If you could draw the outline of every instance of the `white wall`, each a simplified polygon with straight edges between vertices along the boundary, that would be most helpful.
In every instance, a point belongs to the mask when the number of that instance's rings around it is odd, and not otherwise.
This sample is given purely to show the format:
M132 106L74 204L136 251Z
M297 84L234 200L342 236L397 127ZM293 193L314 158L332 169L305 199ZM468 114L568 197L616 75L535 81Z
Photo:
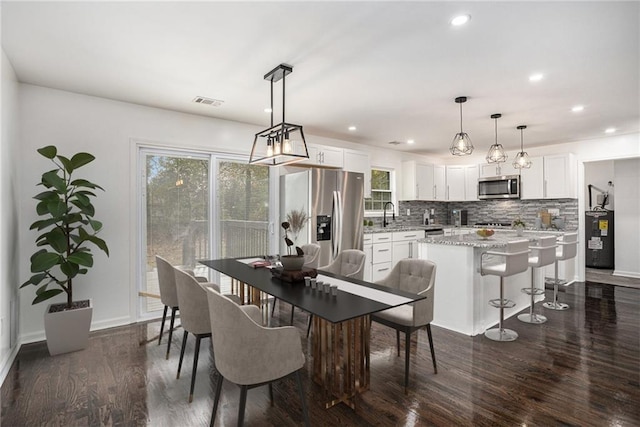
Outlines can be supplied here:
M614 275L618 275L634 277L640 277L640 159L615 160L615 176L614 181L617 197L615 216L615 225L614 234L616 251L615 252L615 266Z
M1 70L0 89L1 104L0 131L0 383L4 378L17 348L16 335L18 329L17 314L11 310L12 305L17 308L18 290L19 279L18 274L18 261L17 252L19 248L18 231L17 169L18 125L18 84L15 73L3 50L2 49L0 61Z

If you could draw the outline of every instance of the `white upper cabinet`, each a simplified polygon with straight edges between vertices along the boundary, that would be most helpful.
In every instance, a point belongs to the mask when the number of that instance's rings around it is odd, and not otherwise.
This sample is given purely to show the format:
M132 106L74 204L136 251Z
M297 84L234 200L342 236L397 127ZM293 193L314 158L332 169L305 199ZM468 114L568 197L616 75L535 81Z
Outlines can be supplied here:
M445 166L441 165L434 165L434 196L433 200L446 201L446 170Z
M344 149L343 160L344 167L342 168L347 171L364 173L364 197L367 198L371 197L371 170L369 153L348 149Z
M446 166L447 201L473 201L478 200L477 193L477 189L479 173L479 169L477 165L470 165L466 166Z
M465 166L447 166L446 169L447 198L448 201L465 201Z
M491 163L483 163L478 165L479 169L479 177L485 178L486 177L490 177L508 175L519 175L520 171L512 166L512 160L508 158L507 162L499 164Z
M309 155L309 159L302 162L303 164L337 168L343 168L344 164L344 150L336 147L313 144L308 143L307 147Z
M577 182L576 178L577 170L577 163L574 154L559 154L561 155L544 156L544 178L545 198L549 199L564 198L577 198Z
M400 200L432 200L433 188L433 165L418 163L414 161L402 163L402 182L400 196Z
M530 159L532 163L530 169L521 169L520 173L521 177L521 199L544 199L544 162L542 157L532 157Z
M465 201L474 201L478 200L478 187L479 169L477 165L474 165L465 167Z
M413 161L403 162L402 171L402 188L400 200L445 200L445 195L446 189L445 182L445 167L426 163L420 163Z
M530 169L522 169L521 174L521 199L547 199L570 198L577 198L577 186L576 179L577 163L574 155L570 153L555 155L531 158L532 165Z

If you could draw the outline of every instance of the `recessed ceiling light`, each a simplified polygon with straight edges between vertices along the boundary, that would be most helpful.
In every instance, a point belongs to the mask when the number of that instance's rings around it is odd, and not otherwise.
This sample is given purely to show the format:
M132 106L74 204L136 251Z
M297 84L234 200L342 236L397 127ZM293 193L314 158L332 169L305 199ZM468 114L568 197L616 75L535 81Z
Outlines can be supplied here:
M357 130L356 126L349 126L348 129L349 131L353 131Z
M608 134L615 133L617 129L615 128L607 128L604 132Z
M450 22L452 26L460 26L465 24L471 19L470 15L462 15L454 17Z
M416 142L412 139L408 139L410 140L407 140L407 144L413 144Z
M573 112L580 112L584 110L584 106L580 105L576 105L570 110Z
M272 109L270 108L265 108L264 111L266 113L271 113L272 111Z
M542 80L544 76L540 73L535 73L537 74L532 74L529 78L530 81L535 82Z

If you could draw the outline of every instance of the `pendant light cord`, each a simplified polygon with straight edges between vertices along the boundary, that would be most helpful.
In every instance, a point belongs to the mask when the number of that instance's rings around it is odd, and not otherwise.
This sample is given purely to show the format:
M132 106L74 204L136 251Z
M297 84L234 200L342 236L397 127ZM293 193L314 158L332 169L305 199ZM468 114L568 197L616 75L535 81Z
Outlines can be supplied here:
M523 129L519 129L521 130L521 154L523 151Z
M497 116L494 120L495 124L495 143L496 147L498 145L497 130Z
M460 103L460 125L461 135L463 132L463 127L462 108L462 103Z

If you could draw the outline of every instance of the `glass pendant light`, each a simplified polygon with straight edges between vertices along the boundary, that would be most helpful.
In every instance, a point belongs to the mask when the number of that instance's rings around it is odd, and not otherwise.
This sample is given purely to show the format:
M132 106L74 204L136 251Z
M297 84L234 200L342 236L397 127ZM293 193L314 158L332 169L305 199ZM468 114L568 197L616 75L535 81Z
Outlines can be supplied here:
M498 143L497 119L501 117L501 114L497 113L498 114L492 114L490 117L495 120L495 144L491 145L488 153L486 159L488 163L497 163L499 168L499 163L503 163L506 162L508 156L507 156L502 145Z
M521 150L516 156L513 163L513 167L519 169L527 169L531 167L531 162L527 153L523 149L523 131L528 126L524 125L520 125L516 127L521 133Z
M455 135L451 144L450 149L451 154L458 156L470 155L473 151L474 147L468 134L463 132L462 125L462 103L467 102L467 97L458 97L454 99L456 103L460 104L460 132Z

